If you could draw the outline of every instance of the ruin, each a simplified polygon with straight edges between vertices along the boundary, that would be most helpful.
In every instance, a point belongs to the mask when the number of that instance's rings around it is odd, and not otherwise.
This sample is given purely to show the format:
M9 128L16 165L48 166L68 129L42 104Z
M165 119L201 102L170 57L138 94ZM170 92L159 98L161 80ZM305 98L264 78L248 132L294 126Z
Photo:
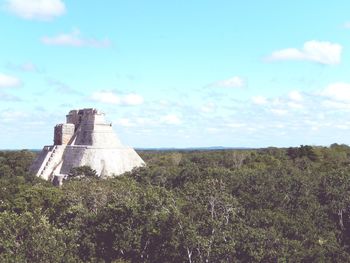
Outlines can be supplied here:
M66 117L66 123L54 126L54 145L50 146L45 146L29 169L37 176L49 181L57 180L62 181L62 179L68 176L72 168L83 166L89 166L97 172L98 176L103 177L109 177L118 175L144 165L144 161L140 157L133 148L123 145L118 138L112 128L112 124L105 121L104 113L92 108L87 109L71 110Z

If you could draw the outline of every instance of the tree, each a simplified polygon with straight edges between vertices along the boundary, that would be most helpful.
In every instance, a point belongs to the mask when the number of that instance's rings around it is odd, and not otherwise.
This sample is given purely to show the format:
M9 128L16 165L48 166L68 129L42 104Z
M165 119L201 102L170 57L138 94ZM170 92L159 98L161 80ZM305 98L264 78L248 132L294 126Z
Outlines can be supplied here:
M15 213L7 212L0 213L0 261L5 262L60 262L63 258L68 262L76 261L77 259L75 254L76 244L70 241L70 237L73 233L69 231L59 229L51 225L46 217L41 215L39 211L35 211L34 213L26 212L20 215Z
M68 176L69 179L74 179L91 178L97 178L98 176L96 171L94 170L89 166L79 166L81 167L76 167L72 168Z

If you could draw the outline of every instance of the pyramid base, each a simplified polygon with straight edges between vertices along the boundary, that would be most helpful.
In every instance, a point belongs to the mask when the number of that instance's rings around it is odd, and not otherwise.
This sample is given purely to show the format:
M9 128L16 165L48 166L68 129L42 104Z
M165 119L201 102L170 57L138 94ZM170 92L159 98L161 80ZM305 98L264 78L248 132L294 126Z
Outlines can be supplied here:
M77 167L84 166L88 166L97 172L98 176L105 177L109 177L122 174L130 171L136 167L140 167L144 165L143 161L135 151L132 147L108 148L100 148L89 146L75 146L67 146L63 155L61 168L58 174L69 174L72 168Z

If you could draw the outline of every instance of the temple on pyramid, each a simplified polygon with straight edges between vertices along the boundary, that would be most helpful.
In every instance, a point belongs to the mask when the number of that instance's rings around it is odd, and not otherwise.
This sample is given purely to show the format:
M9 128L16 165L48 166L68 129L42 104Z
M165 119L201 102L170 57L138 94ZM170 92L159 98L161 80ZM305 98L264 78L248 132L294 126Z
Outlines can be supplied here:
M97 172L98 176L103 177L109 177L118 175L144 165L144 161L140 157L133 148L125 146L119 140L112 128L112 124L105 121L104 114L95 109L89 108L90 109L71 110L66 117L66 123L56 125L54 129L54 145L50 146L45 146L31 166L30 170L38 176L46 180L52 181L57 178L61 181L64 177L68 176L72 168L83 166L89 166Z

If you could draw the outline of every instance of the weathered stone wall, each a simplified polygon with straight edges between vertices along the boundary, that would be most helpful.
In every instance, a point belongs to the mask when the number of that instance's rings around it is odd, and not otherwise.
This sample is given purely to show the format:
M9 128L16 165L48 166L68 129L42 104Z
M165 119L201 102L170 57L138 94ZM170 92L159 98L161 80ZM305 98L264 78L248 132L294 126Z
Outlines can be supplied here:
M104 118L104 114L99 112L95 109L83 109L81 110L71 110L67 116L67 123L56 125L54 135L54 146L44 148L32 166L32 171L41 177L47 180L51 180L56 175L69 174L72 168L86 165L97 171L98 175L104 177L119 175L125 172L130 171L135 167L144 165L143 161L133 149L122 144L114 132L111 124L106 122Z
M103 177L107 177L115 175L119 175L125 172L130 171L134 168L144 165L143 160L139 156L131 147L113 148L106 149L106 148L87 147L81 146L67 146L63 158L63 164L60 171L61 174L68 174L73 167L77 167L87 165L96 171L98 175Z
M30 168L30 171L34 173L39 177L46 180L51 180L49 179L53 178L53 173L57 170L55 169L60 170L61 169L62 159L65 149L66 145L56 145L52 146L45 146L37 158L33 163Z
M50 153L50 148L54 147L52 146L45 146L42 150L37 156L33 163L31 165L29 169L29 171L34 173L38 173L38 172L43 164L44 163L46 162L48 158L48 154Z
M73 124L59 124L55 126L54 131L54 145L67 145L70 141L72 137L74 134L75 129L75 125Z
M122 143L120 142L112 128L111 124L106 123L104 116L104 114L96 112L93 114L89 111L84 112L77 134L75 145L84 145L109 148L114 147L122 147Z

